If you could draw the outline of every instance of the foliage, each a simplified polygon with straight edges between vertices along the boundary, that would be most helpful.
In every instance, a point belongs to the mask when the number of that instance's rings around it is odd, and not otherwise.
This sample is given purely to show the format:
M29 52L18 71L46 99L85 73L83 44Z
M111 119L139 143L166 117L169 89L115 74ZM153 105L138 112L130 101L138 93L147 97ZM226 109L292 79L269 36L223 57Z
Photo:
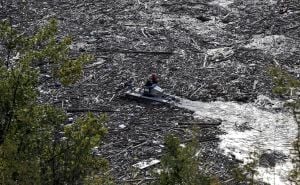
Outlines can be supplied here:
M300 155L300 140L298 136L298 139L295 141L294 141L293 145L295 149L295 150L297 153L297 157L292 160L292 162L296 164L293 170L290 171L290 180L296 183L300 183L300 167L299 163ZM299 123L298 126L299 128Z
M300 81L296 79L283 70L278 67L273 67L269 69L269 73L273 78L273 80L275 84L274 88L272 89L274 94L289 95L292 88L293 89L300 87Z
M103 124L107 120L105 115L97 117L92 114L80 118L73 124L66 125L66 116L64 112L50 105L41 104L37 103L39 79L39 67L47 65L51 66L52 75L54 79L59 79L65 85L73 83L80 77L83 65L89 61L91 57L87 55L82 55L74 60L69 57L69 47L71 40L68 36L59 41L57 37L57 22L52 20L32 36L27 36L19 33L6 21L0 22L0 44L4 47L0 47L1 58L0 59L0 103L0 184L74 184L81 184L85 182L89 184L102 182L106 184L107 180L100 175L105 171L108 165L106 160L92 154L91 149L99 145L100 141L107 132Z
M298 98L297 101L294 102L294 104L293 106L290 102L289 106L292 106L294 111L294 116L298 126L298 134L297 139L293 142L294 152L294 156L295 156L292 160L292 161L295 165L294 164L294 168L290 173L290 180L296 183L300 183L300 134L299 130L300 126L299 116L300 112L296 112L295 110L300 110L300 101Z
M235 180L237 180L239 182L246 182L250 184L250 185L254 185L255 184L255 180L254 178L258 173L256 169L255 169L258 165L258 153L254 151L255 152L251 152L249 158L250 160L251 161L241 167L238 167L233 169L233 173Z
M279 94L284 95L288 94L289 91L295 91L299 93L300 85L300 80L294 77L284 70L278 67L274 67L269 70L269 71L272 78L275 83L275 87L273 88L273 92ZM293 161L295 165L294 169L290 172L290 180L296 182L294 183L299 183L300 181L300 164L299 166L300 160L300 135L299 131L298 131L298 135L296 141L293 143L295 154ZM296 121L298 126L298 130L299 130L300 126L300 111L299 113L300 107L300 101L299 96L293 96L293 92L289 94L292 95L293 101L286 102L286 106L292 108L294 114L295 120Z
M164 185L208 185L212 182L210 178L200 174L198 167L199 163L199 158L195 155L196 151L195 142L189 144L185 147L180 147L180 143L178 138L171 135L168 135L165 139L166 151L165 155L162 157L161 162L162 171L159 176L158 180L155 184Z

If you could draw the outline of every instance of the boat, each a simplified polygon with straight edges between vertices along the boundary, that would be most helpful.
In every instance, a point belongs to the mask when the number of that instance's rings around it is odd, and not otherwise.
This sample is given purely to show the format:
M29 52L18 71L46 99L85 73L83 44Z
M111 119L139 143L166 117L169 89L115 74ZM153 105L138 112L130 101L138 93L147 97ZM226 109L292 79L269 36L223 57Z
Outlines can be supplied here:
M156 84L151 87L135 88L133 87L131 88L125 92L126 97L137 100L148 101L166 104L173 104L180 101L179 100L177 97L168 94L164 92L164 90L157 85Z

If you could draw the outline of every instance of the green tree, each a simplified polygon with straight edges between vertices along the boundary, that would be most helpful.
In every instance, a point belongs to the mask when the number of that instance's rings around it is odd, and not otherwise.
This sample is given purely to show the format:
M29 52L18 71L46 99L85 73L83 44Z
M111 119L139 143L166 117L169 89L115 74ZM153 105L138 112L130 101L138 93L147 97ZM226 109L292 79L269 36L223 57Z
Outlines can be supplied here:
M107 161L92 154L91 149L99 145L102 138L107 132L103 124L107 120L105 115L98 117L92 114L79 118L75 123L66 125L66 116L63 111L50 105L38 103L37 98L39 94L38 90L40 69L39 66L49 65L52 72L52 76L55 81L59 79L62 84L67 85L75 82L81 76L83 65L93 59L88 55L82 55L77 58L69 58L69 52L70 38L66 37L59 41L57 35L57 22L52 19L49 23L32 35L21 34L10 25L8 21L4 21L0 22L0 51L1 55L0 60L0 184L80 184L85 182L86 184L105 182L105 184L111 183L100 175L107 169Z
M300 87L300 81L295 78L292 76L287 72L283 70L278 67L273 67L269 69L269 72L272 77L275 84L275 85L272 90L273 90L273 93L281 95L293 95L293 90L294 90Z
M289 98L292 98L292 101L286 102L286 106L290 107L293 111L294 117L296 122L298 126L298 133L296 141L293 143L294 149L294 160L293 158L294 165L294 169L291 171L290 176L290 180L295 182L296 184L300 183L300 131L299 133L300 125L300 101L299 97L300 87L300 80L299 80L284 70L279 67L272 67L269 71L270 74L273 79L274 85L273 92L276 94L289 96Z
M252 152L251 151L249 156L250 162L249 162L245 164L241 167L239 166L233 169L232 172L236 181L241 182L247 183L251 185L255 185L257 183L255 180L255 175L259 174L258 173L258 171L256 169L258 165L259 160L258 159L258 155L259 155L256 151L256 150Z
M171 135L168 135L165 140L166 152L161 161L161 166L162 170L160 174L157 182L154 183L161 185L211 185L211 179L201 174L199 170L199 161L198 156L195 155L197 151L196 150L196 143L192 142L185 147L180 147L180 142L178 138Z

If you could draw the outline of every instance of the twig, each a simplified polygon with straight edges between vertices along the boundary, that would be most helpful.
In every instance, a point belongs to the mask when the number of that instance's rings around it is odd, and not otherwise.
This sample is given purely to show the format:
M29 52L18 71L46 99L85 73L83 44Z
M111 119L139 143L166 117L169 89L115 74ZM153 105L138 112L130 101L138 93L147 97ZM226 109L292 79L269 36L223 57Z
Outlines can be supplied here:
M132 147L131 149L133 149L141 146L148 143L148 139L147 141L141 143Z
M143 179L136 184L137 185L138 185L142 183L143 181L144 183L144 179Z
M115 96L115 94L113 94L113 95L109 100L109 102L111 102Z
M141 28L141 31L143 35L147 38L149 37L145 34L144 29L145 28Z
M196 93L203 87L201 86L195 90L189 97L191 97Z
M230 182L234 180L234 178L230 178L232 179L229 179L225 181L222 182L226 183Z

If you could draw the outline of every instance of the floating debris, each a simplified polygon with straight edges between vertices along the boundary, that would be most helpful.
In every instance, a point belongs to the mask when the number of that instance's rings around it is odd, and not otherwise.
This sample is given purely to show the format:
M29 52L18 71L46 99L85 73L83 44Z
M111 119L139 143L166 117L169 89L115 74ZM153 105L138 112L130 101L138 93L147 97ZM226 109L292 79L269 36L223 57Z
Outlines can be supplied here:
M133 165L132 166L137 168L141 169L141 170L154 165L160 163L160 160L154 159L147 159L149 160L145 160L140 162Z

